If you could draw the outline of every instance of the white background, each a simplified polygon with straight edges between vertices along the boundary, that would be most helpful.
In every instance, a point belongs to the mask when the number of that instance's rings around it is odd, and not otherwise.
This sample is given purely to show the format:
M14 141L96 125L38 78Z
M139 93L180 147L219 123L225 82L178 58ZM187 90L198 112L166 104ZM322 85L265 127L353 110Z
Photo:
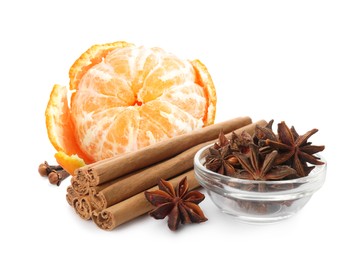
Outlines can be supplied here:
M362 248L364 225L362 184L364 180L363 164L363 96L359 94L364 82L364 10L362 1L227 1L135 1L45 1L13 1L0 2L0 56L1 170L0 259L18 259L24 257L35 259L92 259L103 257L119 259L133 258L186 259L208 258L241 259L327 259L333 258L363 259ZM65 196L69 179L59 187L49 185L47 180L40 177L37 172L38 163L47 160L52 163L54 151L48 140L45 127L44 112L53 83L68 84L68 69L79 55L93 44L110 42L123 40L150 47L159 46L185 59L199 59L208 67L217 89L218 99L216 122L242 115L252 116L253 120L266 119L285 120L288 125L295 125L300 134L315 127L321 129L311 140L316 144L326 144L324 155L328 161L328 175L324 185L298 215L282 223L265 226L256 226L239 223L221 214L207 197L201 206L209 220L203 224L185 226L175 233L168 230L165 221L157 221L144 216L111 232L100 230L93 223L81 220L66 203Z

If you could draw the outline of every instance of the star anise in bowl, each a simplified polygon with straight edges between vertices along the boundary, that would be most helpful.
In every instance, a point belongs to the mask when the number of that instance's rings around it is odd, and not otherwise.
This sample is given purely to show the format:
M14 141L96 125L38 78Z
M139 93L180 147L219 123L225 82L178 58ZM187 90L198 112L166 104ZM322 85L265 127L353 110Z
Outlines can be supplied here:
M326 162L319 152L324 151L324 146L317 146L308 141L309 137L316 133L317 129L312 130L301 136L296 131L294 127L288 128L284 121L278 124L278 134L272 130L273 120L263 127L257 127L251 138L247 138L245 133L234 133L234 137L227 141L220 135L217 143L202 149L195 155L194 166L196 178L207 191L214 203L224 212L247 222L269 223L285 219L293 215L301 209L318 189L323 185L326 174ZM215 163L218 162L220 167L214 168ZM244 149L237 149L232 147L244 147ZM240 145L236 145L236 139Z

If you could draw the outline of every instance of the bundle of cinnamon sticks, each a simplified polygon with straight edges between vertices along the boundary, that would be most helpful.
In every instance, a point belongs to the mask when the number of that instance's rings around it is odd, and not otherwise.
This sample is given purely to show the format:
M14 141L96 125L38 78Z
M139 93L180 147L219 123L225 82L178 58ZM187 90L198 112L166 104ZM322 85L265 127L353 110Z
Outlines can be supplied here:
M221 130L226 134L233 132L239 134L243 131L252 134L256 125L265 125L267 121L261 120L253 123L249 117L239 117L199 129L149 146L134 152L130 152L107 159L79 168L71 180L71 184L67 189L66 199L80 217L86 220L92 219L97 226L105 230L111 230L118 226L150 211L154 207L145 199L144 191L157 189L157 183L161 178L171 181L174 186L186 176L191 190L198 188L199 184L195 178L193 168L193 159L196 152L205 146L215 142Z

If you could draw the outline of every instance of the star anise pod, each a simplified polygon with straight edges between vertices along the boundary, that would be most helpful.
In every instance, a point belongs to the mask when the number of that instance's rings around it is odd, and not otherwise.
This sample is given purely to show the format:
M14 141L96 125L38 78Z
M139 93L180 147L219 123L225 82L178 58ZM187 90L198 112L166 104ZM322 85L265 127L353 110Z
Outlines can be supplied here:
M226 145L219 149L214 148L216 147L210 147L209 150L210 153L206 156L206 165L205 163L206 168L212 171L219 173L223 175L231 175L235 173L236 172L235 167L235 166L239 165L238 161L235 156L232 152L230 145Z
M260 180L264 181L269 180L281 180L290 177L298 177L297 172L289 166L285 165L275 165L275 161L278 155L278 151L273 151L266 155L264 159L259 155L259 147L254 144L250 144L250 151L248 155L246 155L239 153L233 153L236 157L244 170L240 172L240 177L244 179L253 180Z
M265 155L273 151L274 149L268 146L266 146L265 141L266 139L277 140L276 134L273 132L272 127L274 120L270 120L266 126L262 127L263 126L256 125L256 126L253 138L253 142L260 147L259 150L262 155Z
M318 129L312 129L303 135L299 136L293 126L290 130L289 128L283 120L278 126L278 138L268 138L264 141L265 145L277 150L279 154L276 159L275 164L279 165L288 162L297 172L300 177L307 176L314 167L310 167L306 164L309 163L315 165L320 165L325 164L318 160L321 159L313 154L323 151L326 148L323 145L319 146L312 145L311 142L306 142L310 137L318 131Z
M253 136L253 140L255 144L259 145L259 141L262 140L271 139L275 137L275 133L273 132L272 128L274 121L275 120L271 120L263 127L257 124L255 128L255 131Z
M230 144L232 151L236 152L240 152L244 154L248 153L249 151L249 144L253 142L251 135L250 135L245 131L241 131L243 132L239 135L238 135L234 132L232 132L230 143Z
M224 134L225 133L221 130L219 134L218 141L215 143L214 143L213 147L218 150L219 149L223 148L225 146L229 145L230 143L229 141Z
M163 219L168 215L168 227L173 231L178 229L179 223L185 224L192 223L199 223L207 220L198 204L206 197L201 193L197 191L188 191L188 186L187 177L184 177L174 189L171 183L162 179L158 182L159 190L151 191L145 191L145 197L151 204L157 207L148 214L156 219Z

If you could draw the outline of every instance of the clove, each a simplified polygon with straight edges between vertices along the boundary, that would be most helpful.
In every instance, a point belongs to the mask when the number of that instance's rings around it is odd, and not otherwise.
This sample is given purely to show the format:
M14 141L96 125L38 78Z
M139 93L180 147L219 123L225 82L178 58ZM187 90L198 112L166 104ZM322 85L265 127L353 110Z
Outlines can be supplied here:
M70 176L70 174L66 171L62 169L63 170L52 170L48 175L49 182L54 185L55 185L59 186L63 180Z

